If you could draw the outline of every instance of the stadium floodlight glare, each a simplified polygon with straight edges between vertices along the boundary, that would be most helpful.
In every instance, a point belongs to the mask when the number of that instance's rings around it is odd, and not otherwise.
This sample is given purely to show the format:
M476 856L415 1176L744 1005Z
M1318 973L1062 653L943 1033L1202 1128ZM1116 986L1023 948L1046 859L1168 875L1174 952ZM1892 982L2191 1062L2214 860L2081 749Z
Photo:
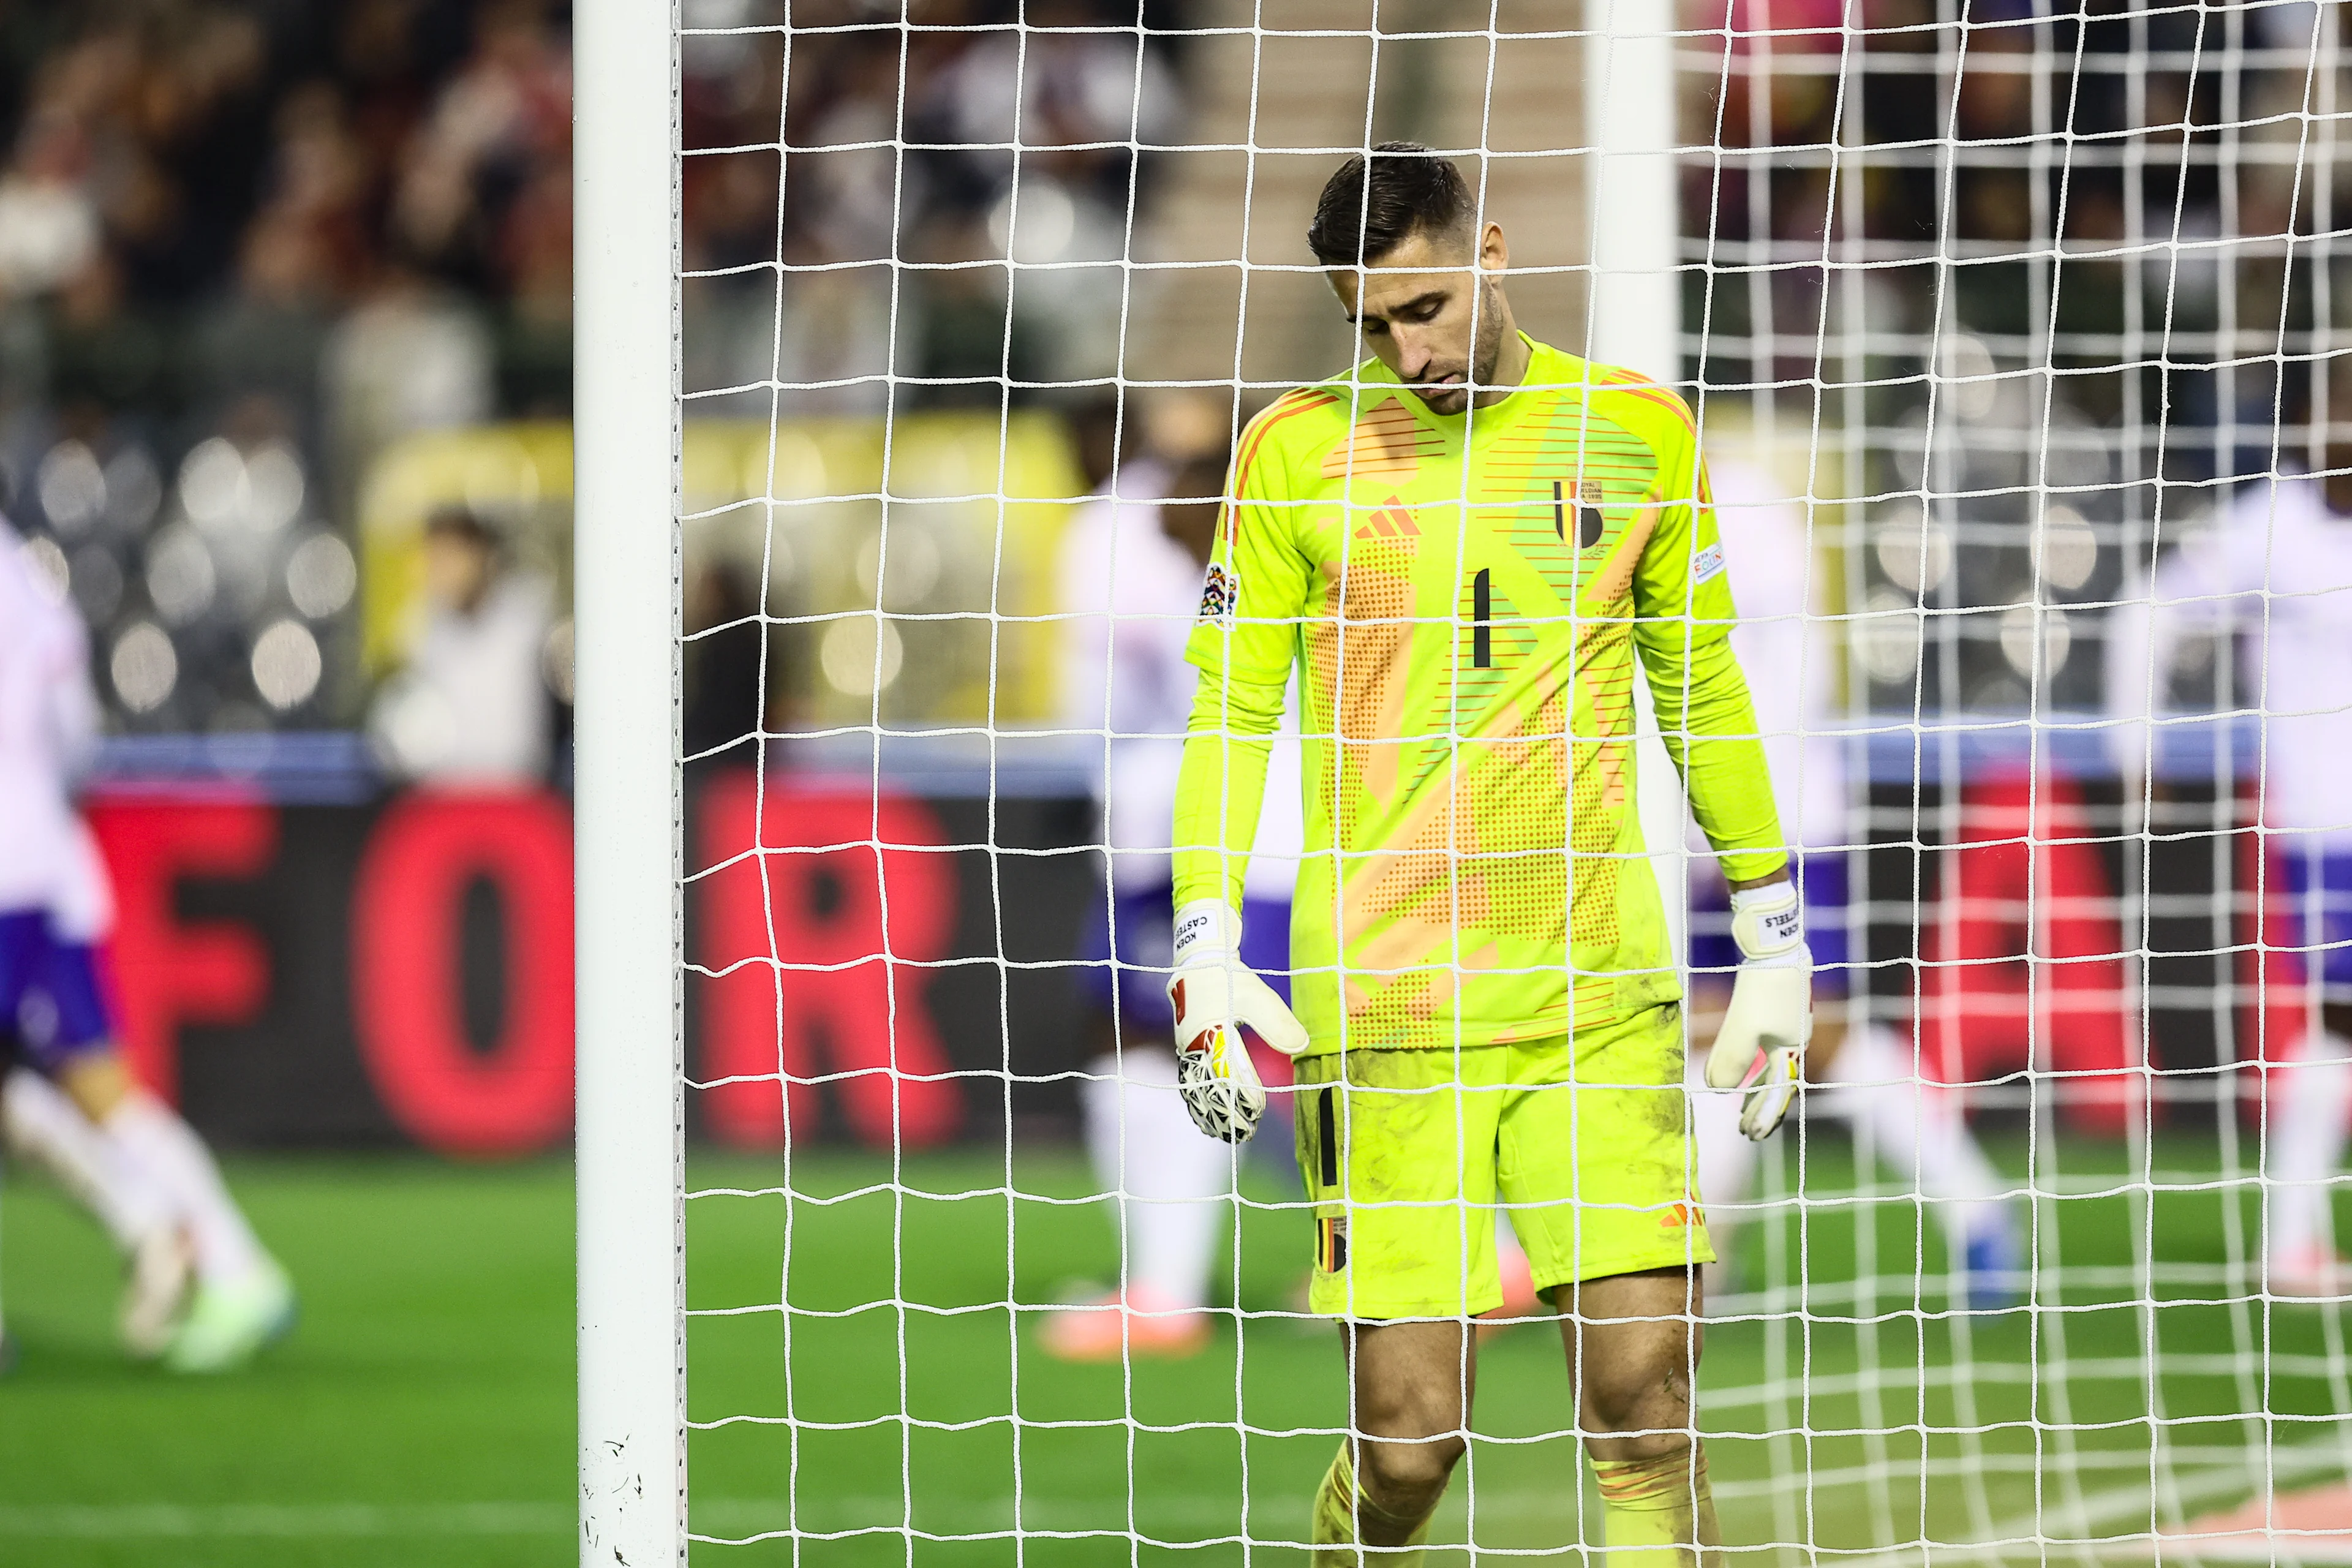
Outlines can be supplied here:
M1160 868L1183 723L1137 693L1181 677L1185 635L1241 602L1234 545L1200 574L1226 512L1181 500L1285 392L1335 374L1328 409L1375 385L1304 237L1324 181L1349 154L1406 140L1452 156L1509 243L1508 297L1520 324L1696 425L1722 548L1693 548L1691 583L1727 571L1759 731L1800 875L1817 999L1811 1086L1770 1142L1740 1138L1738 1097L1690 1089L1697 1191L1658 1220L1714 1236L1693 1409L1727 1545L1740 1562L2339 1556L2352 1531L2352 1383L2333 1222L2352 1078L2352 449L2343 410L2343 6L2021 0L1286 0L929 9L790 0L577 6L581 1465L584 1564L755 1556L908 1563L939 1547L1034 1564L1297 1552L1349 1416L1343 1376L1303 1287L1348 1268L1347 1230L1247 1155L1163 1124L1179 1079L1148 983L1170 933L1120 923ZM1549 1324L1499 1333L1432 1540L1502 1560L1604 1544L1573 1398ZM1739 946L1721 879L1649 718L1636 796L1702 1058ZM1328 462L1367 551L1454 548L1476 508L1403 501L1440 435L1399 395L1337 424ZM1497 681L1519 612L1483 570L1452 608L1391 597L1368 619ZM1545 548L1609 537L1582 446L1521 500ZM1213 962L1284 971L1255 885ZM1331 1149L1347 1122L1301 1096L1302 1148ZM714 1182L687 1187L681 1128L713 1136ZM1278 1142L1293 1091L1274 1073L1255 1152ZM1305 744L1363 734L1294 697ZM1448 972L1456 992L1507 965L1485 951ZM1477 844L1426 845L1467 883Z

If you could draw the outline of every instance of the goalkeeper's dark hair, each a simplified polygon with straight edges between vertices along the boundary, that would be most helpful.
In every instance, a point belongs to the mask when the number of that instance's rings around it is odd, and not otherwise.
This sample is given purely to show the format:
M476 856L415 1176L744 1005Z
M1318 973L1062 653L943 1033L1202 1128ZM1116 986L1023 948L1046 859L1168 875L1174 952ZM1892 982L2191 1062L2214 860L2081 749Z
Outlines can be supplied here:
M1307 238L1315 256L1326 267L1370 264L1391 253L1416 233L1452 234L1468 228L1475 200L1457 163L1416 142L1387 142L1351 157L1332 174L1322 190Z

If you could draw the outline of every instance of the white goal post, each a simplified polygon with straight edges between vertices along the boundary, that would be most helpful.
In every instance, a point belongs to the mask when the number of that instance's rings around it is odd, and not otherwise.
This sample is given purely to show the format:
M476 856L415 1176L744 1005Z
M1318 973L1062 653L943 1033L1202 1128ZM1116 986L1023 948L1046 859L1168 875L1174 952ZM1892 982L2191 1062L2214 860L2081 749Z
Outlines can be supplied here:
M580 1562L605 1568L668 1568L686 1558L681 976L677 449L678 176L677 18L674 0L588 0L573 8L575 179L575 611L578 628L575 825Z
M1655 0L1586 0L1583 80L1587 231L1591 237L1587 326L1591 357L1673 383L1681 370L1679 238L1675 35L1661 29ZM1687 894L1683 826L1686 813L1680 779L1659 736L1645 686L1635 683L1641 729L1637 770L1638 810L1662 896L1673 952L1683 953Z

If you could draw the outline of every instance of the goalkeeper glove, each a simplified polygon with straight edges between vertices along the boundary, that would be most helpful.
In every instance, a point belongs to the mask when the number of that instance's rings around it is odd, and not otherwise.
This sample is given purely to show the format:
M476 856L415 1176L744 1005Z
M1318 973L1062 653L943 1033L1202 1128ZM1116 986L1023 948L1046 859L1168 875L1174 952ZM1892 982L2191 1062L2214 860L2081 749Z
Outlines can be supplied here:
M1240 961L1240 916L1219 899L1192 901L1177 912L1169 994L1174 1010L1179 1089L1192 1121L1207 1136L1234 1144L1250 1138L1265 1107L1265 1091L1239 1029L1244 1025L1285 1056L1295 1056L1309 1043L1307 1034L1278 995Z
M1780 1126L1802 1080L1804 1050L1811 1030L1811 990L1812 958L1802 936L1801 910L1794 884L1781 882L1732 892L1732 933L1742 956L1729 1001L1706 1068L1708 1085L1718 1089L1747 1089L1738 1126L1751 1141L1764 1141Z

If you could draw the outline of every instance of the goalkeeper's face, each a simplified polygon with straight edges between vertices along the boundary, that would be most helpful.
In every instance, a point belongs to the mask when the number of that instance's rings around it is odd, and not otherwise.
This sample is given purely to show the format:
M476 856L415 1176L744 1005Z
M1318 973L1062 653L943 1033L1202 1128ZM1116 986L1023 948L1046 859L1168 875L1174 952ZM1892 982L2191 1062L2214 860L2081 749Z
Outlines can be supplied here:
M1508 263L1501 229L1490 223L1473 245L1471 236L1417 231L1362 268L1336 268L1327 275L1370 352L1438 415L1461 415L1470 406L1475 388L1482 404L1507 392L1497 374L1505 344L1517 341L1509 308L1497 279Z

